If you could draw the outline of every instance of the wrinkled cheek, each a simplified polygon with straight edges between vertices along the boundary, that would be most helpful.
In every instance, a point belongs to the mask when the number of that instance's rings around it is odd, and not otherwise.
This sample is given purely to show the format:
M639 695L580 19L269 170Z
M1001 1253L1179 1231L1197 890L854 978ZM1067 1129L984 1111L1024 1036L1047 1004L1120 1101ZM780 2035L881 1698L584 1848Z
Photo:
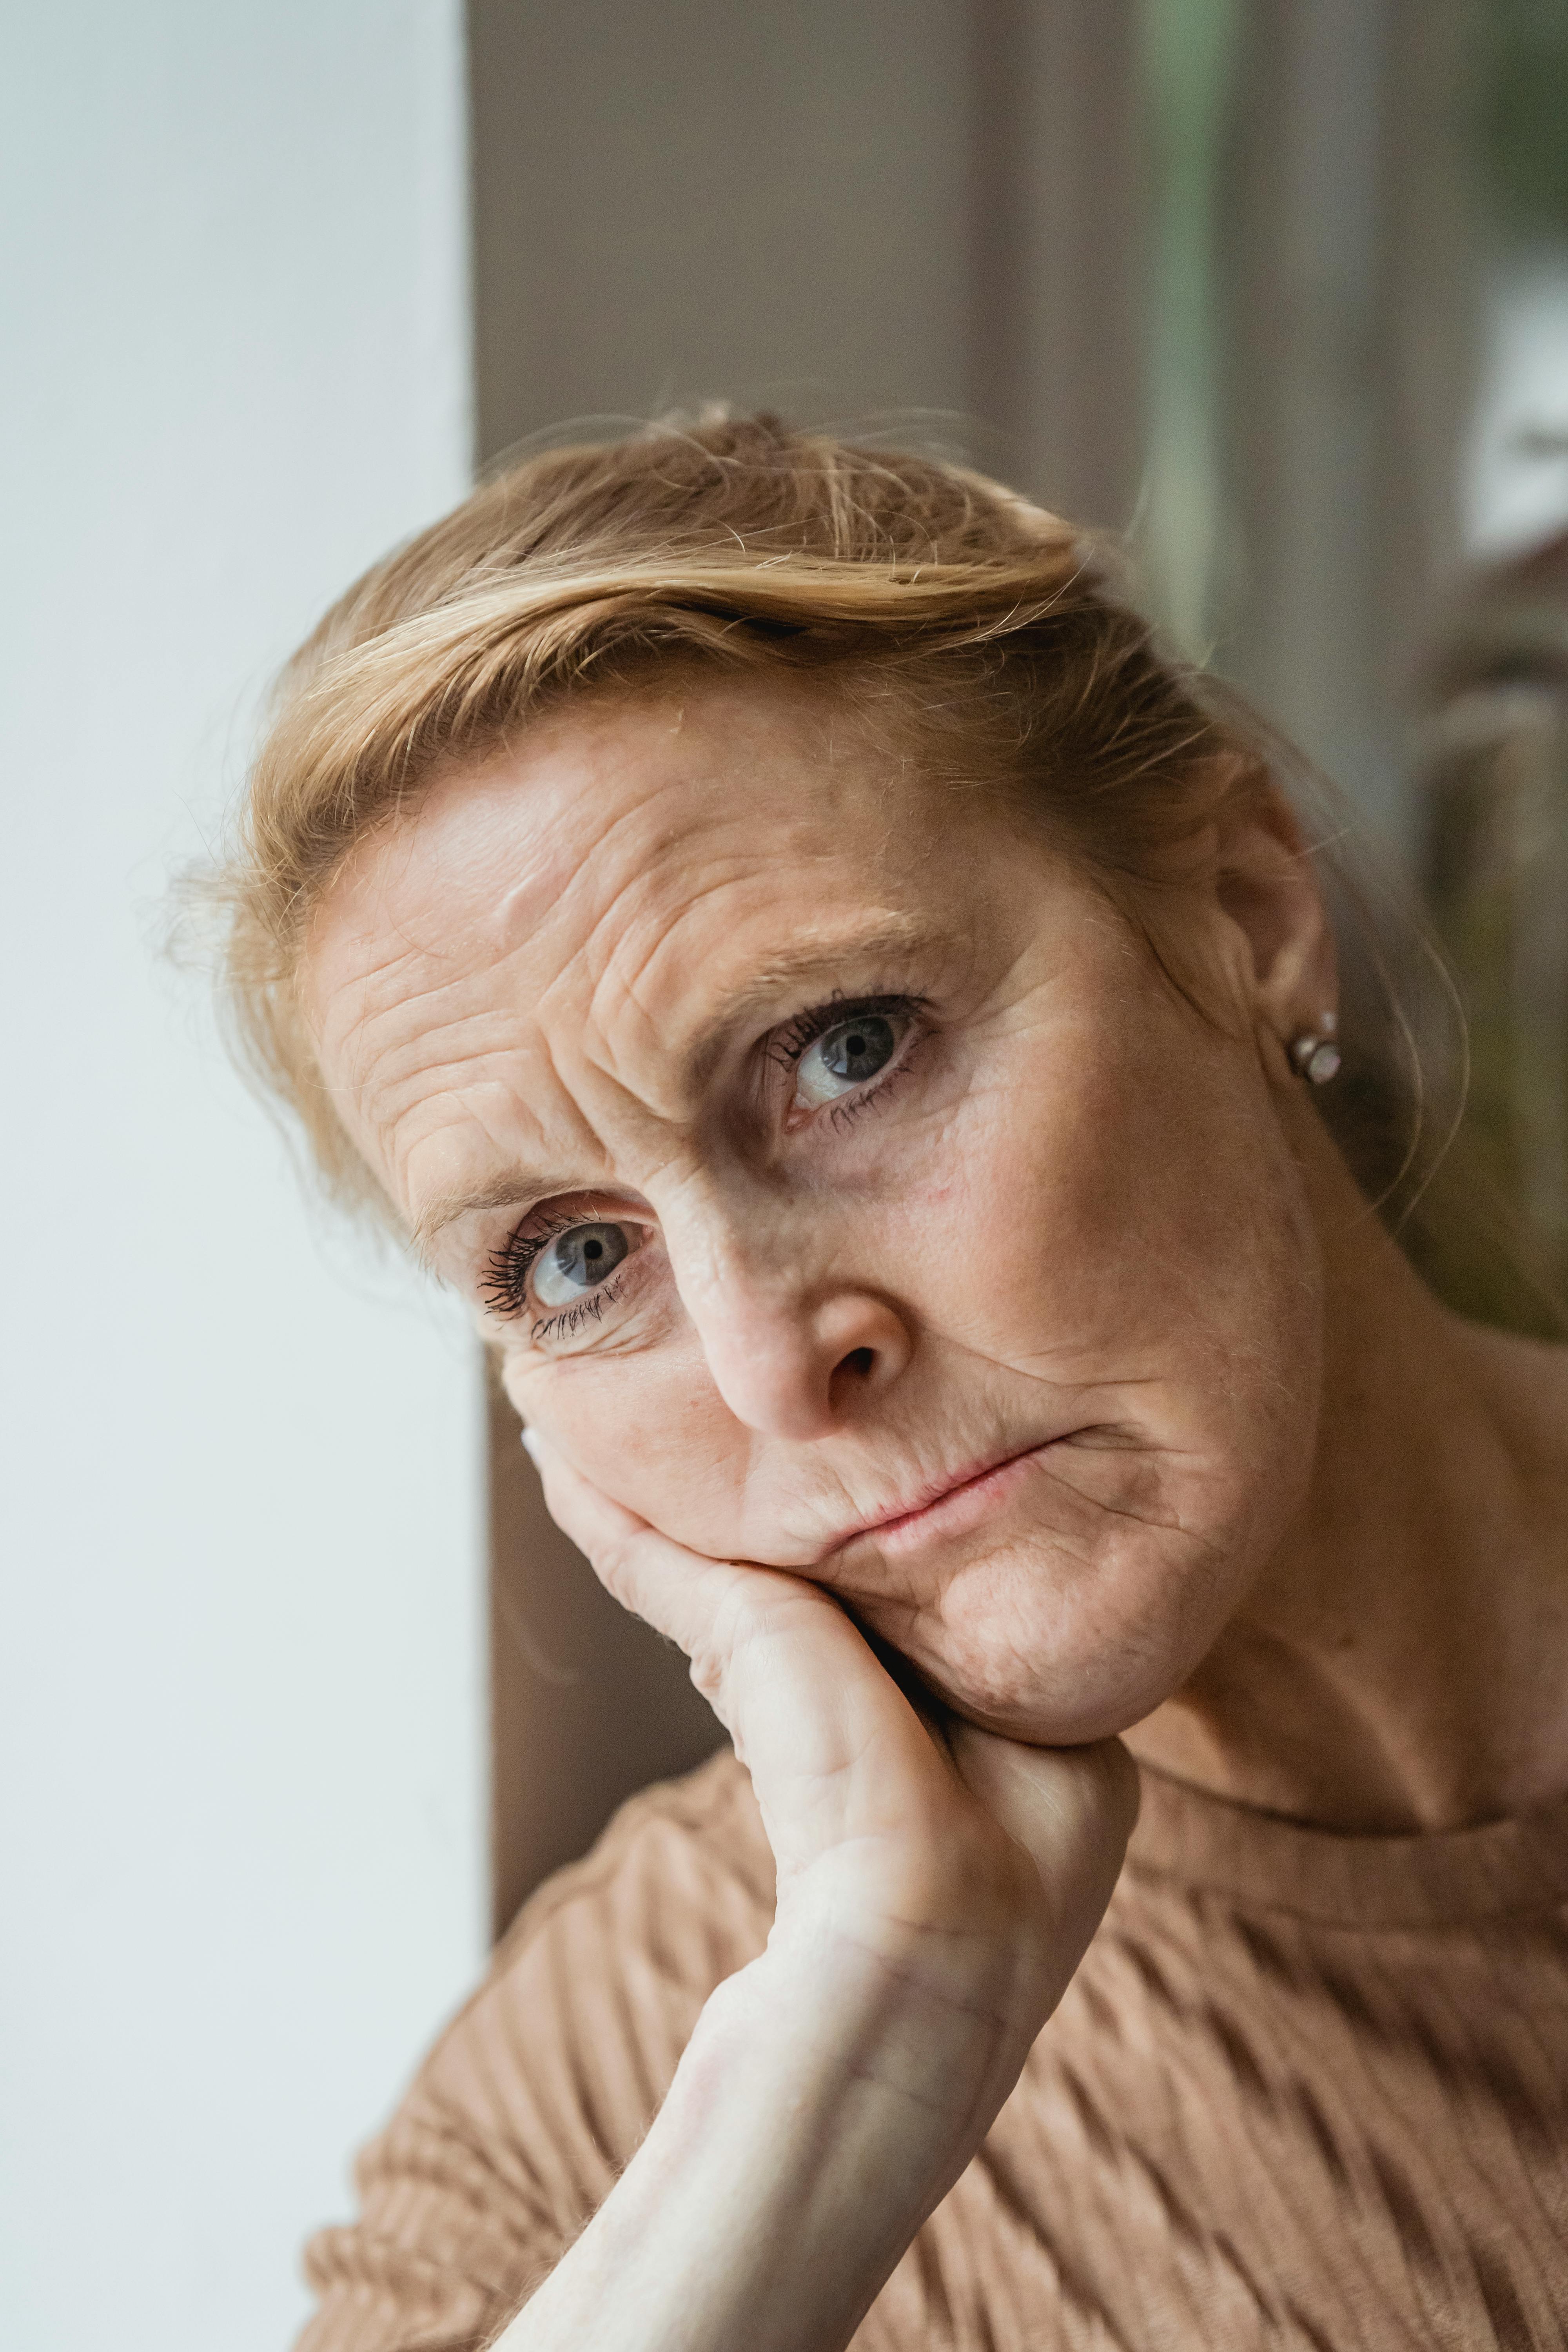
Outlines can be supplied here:
M942 1700L956 1713L982 1727L1038 1745L1075 1744L1119 1733L1142 1718L1185 1679L1194 1663L1193 1643L1185 1634L1169 1572L1150 1560L1146 1577L1059 1577L1037 1555L996 1561L985 1577L962 1577L935 1607L899 1615L874 1606L861 1612L868 1625L902 1651Z
M1200 1534L1191 1521L1204 1515L1193 1492L1173 1493L1154 1465L1135 1455L1088 1454L1069 1458L1069 1475L1042 1471L1030 1497L1029 1525L930 1562L925 1584L844 1595L867 1625L900 1650L949 1706L976 1724L1039 1744L1072 1744L1128 1729L1185 1682L1245 1591L1257 1565L1243 1496L1210 1490L1202 1499L1212 1516Z

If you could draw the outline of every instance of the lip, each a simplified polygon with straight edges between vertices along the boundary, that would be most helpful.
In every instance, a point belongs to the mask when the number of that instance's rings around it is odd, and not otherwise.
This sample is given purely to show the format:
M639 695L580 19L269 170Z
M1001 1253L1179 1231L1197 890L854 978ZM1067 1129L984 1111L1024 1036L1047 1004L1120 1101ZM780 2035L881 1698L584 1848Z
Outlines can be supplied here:
M991 1457L950 1475L926 1491L921 1500L896 1512L868 1517L835 1539L820 1557L823 1561L831 1559L862 1538L874 1535L881 1547L898 1552L912 1549L933 1536L952 1536L985 1518L1037 1460L1064 1441L1059 1435L1001 1456Z

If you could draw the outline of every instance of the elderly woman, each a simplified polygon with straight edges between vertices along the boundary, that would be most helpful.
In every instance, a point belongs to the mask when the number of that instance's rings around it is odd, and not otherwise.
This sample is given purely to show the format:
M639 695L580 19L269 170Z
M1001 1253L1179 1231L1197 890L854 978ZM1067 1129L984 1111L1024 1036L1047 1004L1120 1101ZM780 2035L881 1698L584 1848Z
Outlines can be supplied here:
M374 1196L479 1321L560 1520L616 1596L685 1649L734 1750L626 1807L595 1851L533 1899L361 2167L363 2218L314 2242L309 2352L739 2352L1407 2347L1559 2346L1568 2326L1568 1350L1463 1323L1429 1294L1390 1227L1425 1152L1409 1019L1340 995L1321 877L1258 730L1165 660L1067 527L956 468L789 434L764 417L532 458L375 569L329 616L296 662L253 782L231 888L230 978L253 1045L340 1191Z

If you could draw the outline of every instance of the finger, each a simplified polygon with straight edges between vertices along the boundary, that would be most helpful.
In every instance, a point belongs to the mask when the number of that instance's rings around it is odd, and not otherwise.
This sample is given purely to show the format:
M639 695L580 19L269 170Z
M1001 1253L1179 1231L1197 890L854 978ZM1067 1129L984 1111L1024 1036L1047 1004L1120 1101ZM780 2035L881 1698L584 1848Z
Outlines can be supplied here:
M883 1670L842 1606L824 1590L784 1570L707 1558L669 1538L595 1488L544 1442L529 1447L540 1468L552 1517L584 1552L612 1595L679 1645L691 1660L692 1679L732 1734L738 1753L751 1769L782 1869L836 1837L884 1834L921 1801L932 1808L956 1790L951 1760Z
M551 1515L584 1553L611 1596L679 1645L691 1661L693 1679L732 1729L740 1684L759 1685L752 1702L771 1711L782 1702L800 1700L804 1682L846 1670L853 1650L867 1665L863 1643L838 1604L824 1591L784 1571L709 1557L683 1546L606 1496L569 1465L553 1447L536 1438L530 1450L540 1469Z
M1119 1739L1087 1747L1054 1749L1031 1747L956 1722L949 1729L950 1748L960 1775L984 1809L1030 1856L1036 1865L1068 1974L1078 1963L1113 1892L1138 1811L1139 1785L1136 1767Z
M754 1572L687 1550L595 1487L533 1430L524 1432L525 1446L539 1470L551 1516L588 1559L612 1596L691 1655L709 1641L714 1618L732 1596L738 1581Z

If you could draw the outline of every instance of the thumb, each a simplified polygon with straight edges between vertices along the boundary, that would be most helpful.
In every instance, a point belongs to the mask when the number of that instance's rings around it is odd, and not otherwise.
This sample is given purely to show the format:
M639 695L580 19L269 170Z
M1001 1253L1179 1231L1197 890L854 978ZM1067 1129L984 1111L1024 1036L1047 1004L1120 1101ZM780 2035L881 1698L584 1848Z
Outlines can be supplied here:
M956 1768L975 1799L1036 1864L1062 1969L1059 1990L1064 1989L1099 1925L1116 1883L1139 1810L1139 1774L1131 1756L1117 1738L1074 1748L1036 1748L962 1722L949 1722L947 1735Z

